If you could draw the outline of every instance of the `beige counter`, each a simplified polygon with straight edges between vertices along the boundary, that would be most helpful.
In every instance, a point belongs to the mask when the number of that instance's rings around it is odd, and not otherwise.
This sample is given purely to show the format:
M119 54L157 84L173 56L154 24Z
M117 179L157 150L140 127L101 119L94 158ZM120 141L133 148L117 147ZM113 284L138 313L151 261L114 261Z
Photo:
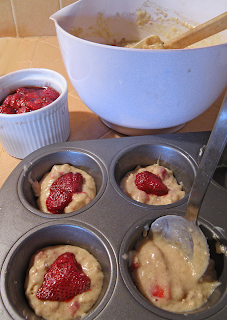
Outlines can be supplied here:
M69 141L73 141L95 139L116 138L124 136L110 129L102 123L98 116L88 109L78 96L69 80L62 60L58 42L56 37L31 37L27 38L0 38L0 51L1 55L0 64L0 75L16 70L26 68L48 68L56 71L62 74L68 82L68 98L70 117L71 135L70 133ZM191 132L212 130L216 118L224 96L224 92L219 99L202 115L186 124L179 132ZM0 144L0 187L20 161L19 160L8 155Z

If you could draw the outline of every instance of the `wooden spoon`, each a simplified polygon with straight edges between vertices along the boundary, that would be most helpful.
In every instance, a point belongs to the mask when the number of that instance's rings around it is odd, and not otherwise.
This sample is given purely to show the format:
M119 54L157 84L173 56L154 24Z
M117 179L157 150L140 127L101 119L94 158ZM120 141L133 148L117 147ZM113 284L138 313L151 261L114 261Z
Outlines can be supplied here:
M156 35L150 35L134 45L132 48L149 49L149 48L154 49L182 49L190 45L195 43L224 30L227 28L227 12L222 14L184 33L171 40L164 42Z

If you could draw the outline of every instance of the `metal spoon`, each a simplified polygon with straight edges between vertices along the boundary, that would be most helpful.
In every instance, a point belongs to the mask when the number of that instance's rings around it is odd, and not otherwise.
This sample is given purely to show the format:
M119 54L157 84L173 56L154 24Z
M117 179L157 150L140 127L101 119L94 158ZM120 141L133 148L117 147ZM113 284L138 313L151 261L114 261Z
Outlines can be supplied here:
M181 250L186 259L191 263L194 268L194 272L197 277L200 278L206 270L210 259L209 250L206 238L198 226L197 221L200 208L210 181L217 166L227 141L227 92L218 115L214 126L207 144L196 175L189 197L185 216L169 215L163 216L154 221L151 226L151 232L163 238L171 244ZM203 258L201 261L201 255L202 254Z
M204 39L215 34L224 30L227 28L227 12L222 14L196 27L182 34L171 40L164 42L156 35L151 35L145 38L131 47L133 48L139 48L144 49L142 48L165 49L181 49Z

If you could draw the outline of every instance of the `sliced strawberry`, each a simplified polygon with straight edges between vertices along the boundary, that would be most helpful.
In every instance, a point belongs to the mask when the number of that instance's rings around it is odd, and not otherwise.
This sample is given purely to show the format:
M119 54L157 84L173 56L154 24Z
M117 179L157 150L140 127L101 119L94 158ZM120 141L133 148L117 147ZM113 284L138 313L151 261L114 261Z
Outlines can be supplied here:
M156 175L162 180L163 180L169 176L165 168L163 167L161 167L158 174Z
M170 288L168 287L165 289L158 285L156 285L151 291L151 296L153 296L159 298L164 298L168 300L170 299Z
M132 262L130 267L131 271L132 271L138 268L139 266L139 262L138 261L136 262Z
M39 91L37 90L33 90L35 91L30 91L24 94L24 97L28 98L27 99L27 100L32 101L40 98L39 95Z
M164 298L165 294L164 293L164 289L160 287L157 285L152 293L152 297L153 296L161 298Z
M80 192L82 191L83 177L80 173L76 172L78 173L69 172L69 173L63 175L58 178L51 186L50 191L52 192L56 190L60 190L65 192L72 193Z
M79 173L74 173L70 172L61 176L51 185L50 190L50 194L47 198L46 203L48 211L49 211L54 214L59 214L63 213L65 207L71 202L73 194L82 191L83 180L83 176Z
M168 189L167 187L158 176L148 171L144 171L139 173L136 175L135 183L138 189L143 191L147 193L148 194L154 194L158 196L166 195L168 193Z
M12 95L10 103L10 107L16 110L20 107L20 101L23 96L21 95L23 94L17 93L16 93Z
M40 99L41 97L44 101L48 99L52 101L56 100L59 96L59 93L58 92L54 90L49 87L45 88L44 88L42 92L40 94Z
M59 214L63 213L65 207L70 203L72 199L72 195L65 192L61 192L60 190L56 190L55 192L51 192L46 201L46 203L48 211L49 211L54 214Z
M66 252L58 257L44 276L43 282L36 295L38 299L42 300L57 301L69 301L75 296L84 292L88 291L90 288L90 280L88 276L84 273L82 267L77 261L74 254L69 252Z
M7 114L14 114L15 113L13 109L11 107L3 105L1 105L0 108L0 113Z
M16 113L18 114L22 113L26 113L31 111L27 106L23 106L19 108Z
M20 87L16 90L16 93L20 93L25 94L31 92L33 92L35 88L36 87L28 87L30 88L26 87L28 88Z
M6 107L9 107L13 109L13 112L9 112L7 108L8 112L6 113L17 113L17 109L18 111L21 107L25 107L18 113L21 113L33 111L41 108L51 103L58 98L60 94L58 92L51 88L47 87L48 88L38 87L33 87L25 88L21 87L17 89L15 93L8 95L4 100L2 104ZM25 108L26 107L30 108L29 109L29 110ZM4 113L1 110L0 113Z
M12 95L8 95L3 101L2 105L10 107L10 103L12 98Z
M28 106L31 111L34 111L39 109L43 107L43 101L39 98L37 98L37 99L33 101L33 100L27 102L26 105L27 106Z

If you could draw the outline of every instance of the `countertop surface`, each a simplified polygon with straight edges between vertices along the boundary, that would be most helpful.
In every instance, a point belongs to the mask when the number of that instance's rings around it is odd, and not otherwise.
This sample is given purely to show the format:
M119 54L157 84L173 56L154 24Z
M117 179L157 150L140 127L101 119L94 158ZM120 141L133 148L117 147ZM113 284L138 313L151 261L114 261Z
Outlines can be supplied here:
M17 70L27 68L48 68L57 71L65 77L68 83L68 99L70 119L70 128L71 132L68 141L90 140L97 139L103 139L123 137L123 135L112 130L102 123L98 116L91 111L86 106L81 100L74 89L69 79L63 63L58 43L57 37L31 37L27 38L0 38L0 75L2 75ZM215 103L204 113L195 119L187 123L179 132L189 132L208 131L212 130L216 118L224 96L224 92ZM13 170L21 160L14 158L6 153L0 143L0 188Z

